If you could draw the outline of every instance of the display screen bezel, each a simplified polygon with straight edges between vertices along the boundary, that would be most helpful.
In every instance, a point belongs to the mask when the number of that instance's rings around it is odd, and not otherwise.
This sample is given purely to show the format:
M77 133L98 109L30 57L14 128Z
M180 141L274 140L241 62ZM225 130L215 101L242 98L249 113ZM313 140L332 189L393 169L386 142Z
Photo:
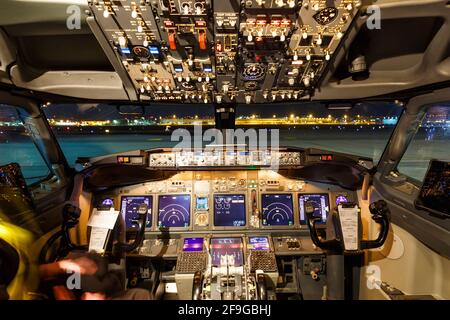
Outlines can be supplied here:
M153 195L124 195L120 197L120 213L122 217L125 224L125 227L127 231L137 230L137 228L133 227L129 227L127 226L127 222L126 211L122 211L124 210L123 204L124 206L124 200L128 198L148 198L150 203L149 207L150 213L147 213L146 225L146 229L151 229L153 226L153 215L154 217L153 210Z
M247 237L247 249L250 251L272 251L273 249L270 239L270 237L266 235L252 235ZM250 240L254 238L265 238L267 241L267 249L254 249L253 247L254 243L253 245Z
M247 210L247 202L246 195L243 193L216 193L212 195L212 204L213 202L212 211L212 225L214 229L241 229L246 228L248 223ZM244 224L240 226L232 226L216 225L216 210L215 205L216 197L223 197L226 196L242 196L244 200L243 207L244 205Z
M209 250L211 257L211 265L215 267L219 267L219 265L214 263L212 255L213 255L213 250L214 250L212 246L213 244L213 240L224 239L239 239L240 241L240 246L242 259L241 264L237 265L235 263L235 267L240 267L244 265L245 263L245 248L244 243L245 243L242 238L243 237L231 236L224 236L222 237L211 237L209 240Z
M304 215L304 219L302 219L302 208L300 202L300 198L303 196L325 196L327 201L329 210L328 210L325 221L321 215L321 220L316 224L326 224L329 215L331 210L330 195L327 193L299 193L297 197L298 206L298 210L299 220L301 225L307 225L307 220L305 212Z
M179 230L187 230L191 227L192 223L192 205L193 207L192 201L192 197L190 193L172 193L168 194L162 194L158 195L158 201L156 211L156 227L160 229ZM188 220L188 225L186 226L177 226L175 227L163 226L159 224L160 220L160 212L161 198L164 197L178 197L181 196L185 196L189 197L189 206L188 211L187 209L189 215Z
M280 192L276 193L271 193L265 192L267 193L261 193L260 197L261 205L261 227L270 229L277 228L292 228L296 225L295 210L295 206L294 202L295 194L291 193L284 193ZM292 224L290 225L273 225L265 224L263 223L264 219L263 206L263 200L264 196L291 196L292 219Z
M183 239L181 251L184 252L201 252L205 251L204 238L205 237L187 237ZM191 240L194 239L199 240L200 243L201 241L201 249L199 250L196 249L198 248L191 248L191 250L186 250L186 245L187 245L186 241ZM198 242L195 242L195 244L198 244ZM189 245L193 245L193 243L192 243ZM193 249L195 250L192 250Z

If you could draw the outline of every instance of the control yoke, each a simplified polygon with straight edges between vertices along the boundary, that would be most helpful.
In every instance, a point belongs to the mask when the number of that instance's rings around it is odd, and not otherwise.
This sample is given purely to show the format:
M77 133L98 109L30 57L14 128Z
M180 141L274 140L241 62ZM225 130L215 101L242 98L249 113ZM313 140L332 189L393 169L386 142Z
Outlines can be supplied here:
M389 230L389 226L390 212L386 202L384 200L380 200L370 204L369 209L371 213L373 220L378 224L380 224L380 231L377 239L373 240L361 240L361 249L371 249L380 247L383 245L387 238Z
M309 202L305 204L305 211L308 221L308 225L313 243L318 247L324 250L342 251L348 253L355 253L365 249L370 249L377 248L383 245L387 237L389 229L389 224L390 212L384 200L380 200L370 204L369 209L373 220L381 227L378 237L374 240L362 240L362 224L358 206L352 203L347 203L339 205L337 211L330 217L333 221L336 236L335 239L325 240L318 237L317 230L317 223L322 219L313 215L314 211L314 206Z

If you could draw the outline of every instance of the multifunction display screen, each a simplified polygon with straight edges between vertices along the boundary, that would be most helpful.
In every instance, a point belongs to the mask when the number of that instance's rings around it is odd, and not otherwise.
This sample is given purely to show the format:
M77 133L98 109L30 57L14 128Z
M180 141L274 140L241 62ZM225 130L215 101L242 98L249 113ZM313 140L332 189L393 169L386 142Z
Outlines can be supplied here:
M188 227L190 224L190 204L191 200L190 195L162 195L157 199L159 199L158 206L158 226L163 228L178 227Z
M269 251L270 249L269 241L268 237L250 236L252 237L249 237L248 249L252 250L265 251Z
M328 194L299 194L299 200L300 222L305 225L306 221L305 204L308 202L312 204L314 209L313 216L316 217L320 217L321 219L320 223L326 223L327 218L329 210L330 210L329 205L329 198Z
M213 266L243 266L243 246L241 238L233 237L228 237L226 238L212 238L210 241L210 249L212 261Z
M262 224L265 226L289 226L294 224L293 205L293 200L291 194L262 194Z
M203 251L203 243L204 239L200 237L198 238L184 238L183 248L183 252L196 252Z
M152 202L153 196L122 196L121 201L121 213L125 220L126 228L129 229L137 229L139 225L135 222L139 217L139 208L144 204L147 208L147 212L146 227L148 228L152 226L152 208L153 200Z
M238 195L240 194L233 195L214 195L214 226L227 226L234 227L245 226L246 222L245 197L244 195Z

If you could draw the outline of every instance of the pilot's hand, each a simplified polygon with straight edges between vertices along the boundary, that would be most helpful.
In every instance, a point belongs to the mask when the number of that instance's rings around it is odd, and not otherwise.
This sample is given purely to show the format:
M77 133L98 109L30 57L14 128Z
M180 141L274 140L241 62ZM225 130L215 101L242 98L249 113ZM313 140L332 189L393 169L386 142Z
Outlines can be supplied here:
M72 259L68 259L62 260L58 262L60 268L65 270L74 272L79 273L83 275L92 275L96 273L98 269L98 268L97 264L93 260L86 257L79 257L81 258Z

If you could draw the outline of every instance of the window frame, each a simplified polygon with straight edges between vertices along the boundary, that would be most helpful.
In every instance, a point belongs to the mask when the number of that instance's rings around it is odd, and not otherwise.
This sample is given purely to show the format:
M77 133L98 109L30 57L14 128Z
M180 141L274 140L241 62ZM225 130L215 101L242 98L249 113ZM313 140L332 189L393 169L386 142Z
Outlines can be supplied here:
M408 148L429 108L437 104L450 102L450 87L427 92L410 99L405 107L405 111L401 117L381 158L372 179L372 192L370 196L371 202L381 199L385 200L391 209L391 222L404 229L430 248L450 259L450 217L439 216L430 211L415 206L415 201L420 191L422 182L403 174L397 170L398 165Z
M49 165L35 141L35 136L30 128L30 124L25 123L23 118L20 113L20 108L15 106L4 103L0 103L0 109L5 107L13 109L17 118L20 122L25 132L27 138L27 142L33 145L35 149L34 150L36 154L38 154L43 163L47 169L47 175L38 176L40 179L31 183L27 183L27 187L31 189L32 188L47 180L51 179L53 175L52 169ZM12 161L19 164L21 168L22 174L23 176L22 164L18 161ZM25 181L31 178L38 178L36 177L28 177L24 176ZM12 162L3 162L0 165L6 165Z
M408 175L402 172L399 168L399 166L405 155L408 151L411 146L412 143L417 135L419 129L426 117L430 109L431 109L436 106L440 103L444 103L445 105L445 102L436 102L438 103L427 104L429 105L424 105L422 109L423 114L421 115L417 129L412 137L405 150L405 151L396 164L395 171L401 176L406 178L406 180L418 187L421 188L423 181L416 178ZM447 102L448 106L446 106L450 111L450 96ZM435 158L431 157L428 162L427 165L428 169L429 161Z

